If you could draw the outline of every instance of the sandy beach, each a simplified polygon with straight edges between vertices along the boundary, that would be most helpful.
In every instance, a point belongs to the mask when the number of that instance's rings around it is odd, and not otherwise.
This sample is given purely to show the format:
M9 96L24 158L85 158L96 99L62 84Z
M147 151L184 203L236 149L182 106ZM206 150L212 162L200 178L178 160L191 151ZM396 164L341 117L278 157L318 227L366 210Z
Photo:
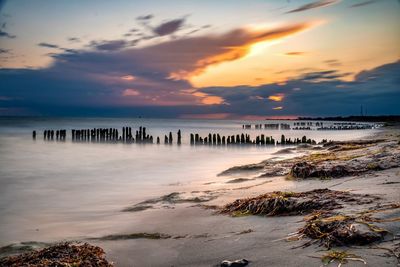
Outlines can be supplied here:
M362 259L348 262L348 266L363 266L365 261L368 266L397 266L399 244L396 240L399 230L399 220L379 221L379 227L388 231L379 241L364 245L350 244L344 247L335 245L329 250L318 241L302 248L311 239L306 236L294 240L290 237L305 225L305 216L316 211L312 210L295 214L260 216L248 214L237 216L233 214L221 214L221 208L237 199L244 199L275 191L290 192L304 192L316 189L327 189L346 192L365 200L372 196L372 201L345 202L331 210L341 214L352 215L386 205L400 203L400 151L398 126L384 128L368 139L308 146L284 147L271 158L259 163L233 167L220 173L221 180L206 183L208 190L184 191L174 192L137 203L127 203L125 208L116 212L115 216L128 216L129 219L119 231L105 229L100 235L93 236L88 233L78 240L67 240L89 243L103 248L106 253L106 259L116 266L219 266L223 260L236 260L245 259L251 262L249 266L321 266L321 257L332 251L345 251ZM297 163L306 161L323 168L326 177L294 177L291 168ZM16 244L1 249L3 255L23 251L27 248L39 248L49 245L41 242L28 244ZM377 213L380 218L399 218L400 208L397 207ZM345 173L330 173L328 169L338 165L347 167ZM323 205L317 210L325 210Z

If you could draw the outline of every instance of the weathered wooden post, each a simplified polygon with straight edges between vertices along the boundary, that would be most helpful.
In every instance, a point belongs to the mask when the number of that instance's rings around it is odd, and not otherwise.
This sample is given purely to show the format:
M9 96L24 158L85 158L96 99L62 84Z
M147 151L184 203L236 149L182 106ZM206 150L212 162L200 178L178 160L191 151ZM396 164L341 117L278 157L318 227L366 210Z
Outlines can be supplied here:
M35 139L36 139L36 133L35 129L32 133L32 138Z
M172 132L169 132L169 143L171 146L173 141Z
M165 135L164 140L164 144L168 144L168 139L167 135Z
M222 138L222 145L225 145L226 141L226 139L224 135Z
M181 131L179 128L177 135L177 144L180 145L181 145Z
M192 132L190 135L190 144L193 145L194 145L194 136Z

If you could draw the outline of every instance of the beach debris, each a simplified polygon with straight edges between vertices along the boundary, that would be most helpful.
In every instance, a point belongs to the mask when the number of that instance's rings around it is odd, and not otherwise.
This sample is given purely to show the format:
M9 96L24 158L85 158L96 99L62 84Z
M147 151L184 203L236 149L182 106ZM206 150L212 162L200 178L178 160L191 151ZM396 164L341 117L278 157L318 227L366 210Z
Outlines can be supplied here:
M358 256L352 253L349 253L346 251L331 250L324 255L320 257L321 260L324 266L330 265L332 263L338 263L337 267L342 267L340 266L347 263L350 261L358 261L367 264L365 260Z
M306 237L312 238L300 247L306 247L317 242L329 249L335 246L365 245L382 241L387 234L396 235L381 227L382 223L399 222L400 217L387 216L388 211L395 215L399 212L393 210L400 209L400 203L391 203L387 204L379 204L366 210L352 214L335 213L331 211L317 211L304 218L306 224L295 233L289 235L286 241L296 241ZM386 215L382 218L372 216L372 214L382 213Z
M239 260L230 261L228 260L223 260L220 265L222 267L240 267L247 266L249 263L249 261L245 259L241 259Z
M298 231L298 237L306 236L315 241L319 241L321 245L330 248L334 246L359 245L365 245L380 241L382 241L384 237L388 232L388 231L373 224L357 216L347 215L337 213L323 212L318 212L306 218L306 225ZM304 244L304 247L315 242L311 241Z
M323 179L345 177L343 176L357 175L368 172L378 171L400 167L400 146L392 142L385 142L382 140L362 140L358 141L332 142L325 142L322 146L311 146L322 150L317 152L303 151L303 153L309 153L309 154L293 158L285 159L270 159L257 163L232 167L218 174L218 176L229 175L255 174L259 178L265 177L284 176L295 179L318 178ZM284 148L283 152L290 151ZM297 151L302 146L296 148Z
M346 166L340 165L327 165L317 166L317 165L305 162L300 162L293 165L289 173L289 177L298 178L304 179L313 177L318 178L333 178L342 177L350 174L351 173Z
M254 215L274 216L281 215L298 215L320 210L331 210L341 208L343 203L349 203L368 204L379 198L375 196L369 195L353 194L348 192L325 189L318 189L300 193L279 191L268 193L251 198L238 199L231 203L229 203L220 209L220 213L229 214L235 217L239 216Z
M105 253L103 249L99 247L91 245L87 243L81 244L74 244L65 242L42 249L41 250L28 252L17 256L10 256L0 259L0 266L16 267L23 266L35 266L39 267L50 266L66 266L89 267L91 266L96 267L110 267L114 266L105 259Z

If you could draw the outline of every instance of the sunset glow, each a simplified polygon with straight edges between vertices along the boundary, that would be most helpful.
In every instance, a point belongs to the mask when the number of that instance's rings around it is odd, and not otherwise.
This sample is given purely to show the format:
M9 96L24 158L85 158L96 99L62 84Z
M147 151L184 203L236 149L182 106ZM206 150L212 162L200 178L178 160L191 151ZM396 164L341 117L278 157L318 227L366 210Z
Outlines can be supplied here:
M313 113L313 109L298 109L299 105L287 104L303 102L316 96L329 99L334 94L337 101L347 94L351 95L354 102L347 102L346 113L354 110L361 98L375 107L370 109L376 111L391 108L391 105L373 104L378 95L394 89L375 89L374 79L363 77L388 70L387 64L398 64L400 36L398 32L398 19L399 3L395 0L370 1L351 4L346 1L302 1L296 2L268 1L254 1L250 6L243 2L233 3L223 0L215 8L206 2L190 2L183 8L176 2L172 2L171 12L166 12L151 1L140 3L125 1L123 10L109 3L98 4L96 13L110 16L103 20L90 13L91 7L88 3L78 7L74 4L65 4L65 13L54 3L44 0L52 19L47 19L35 11L38 7L27 1L25 7L13 1L6 1L2 8L0 71L1 78L0 107L9 113L16 109L34 113L48 110L45 105L56 104L87 107L119 106L128 107L140 113L135 107L152 106L155 113L175 105L182 107L205 106L198 113L228 113L238 117L267 115L279 109L272 104L279 101L285 108L279 110L287 115L294 115L300 112ZM191 114L178 108L171 116ZM55 26L45 31L40 26L49 23ZM329 113L331 109L322 105L319 109ZM206 16L194 10L208 10ZM154 11L147 14L139 10L151 10L156 7ZM111 13L107 11L114 8L119 11ZM29 31L21 25L30 25ZM398 85L389 83L388 88ZM63 31L55 30L62 27Z

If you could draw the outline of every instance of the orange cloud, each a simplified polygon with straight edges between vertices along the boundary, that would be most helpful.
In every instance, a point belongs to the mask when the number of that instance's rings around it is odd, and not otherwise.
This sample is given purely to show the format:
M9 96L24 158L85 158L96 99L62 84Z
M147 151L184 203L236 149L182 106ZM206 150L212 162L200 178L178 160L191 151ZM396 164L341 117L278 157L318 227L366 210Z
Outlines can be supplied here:
M200 92L195 92L191 95L202 98L201 99L201 103L207 105L215 105L222 104L224 103L224 99L218 96L210 96L204 93Z
M198 43L193 43L190 53L193 56L198 58L193 65L188 68L179 68L169 73L169 79L176 80L188 80L192 77L197 76L203 73L207 67L219 64L225 62L233 61L244 57L249 54L253 45L263 42L281 39L295 34L308 29L316 25L314 22L304 22L271 29L259 29L251 28L233 30L223 35L213 35L197 39Z
M121 79L127 81L131 81L135 80L135 77L131 75L124 75L126 76L122 76Z
M286 96L282 93L277 93L279 94L272 95L268 97L269 100L277 102L281 102L284 98Z
M140 92L134 89L125 89L122 93L123 96L136 96L140 95Z

